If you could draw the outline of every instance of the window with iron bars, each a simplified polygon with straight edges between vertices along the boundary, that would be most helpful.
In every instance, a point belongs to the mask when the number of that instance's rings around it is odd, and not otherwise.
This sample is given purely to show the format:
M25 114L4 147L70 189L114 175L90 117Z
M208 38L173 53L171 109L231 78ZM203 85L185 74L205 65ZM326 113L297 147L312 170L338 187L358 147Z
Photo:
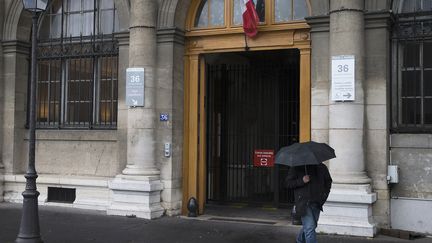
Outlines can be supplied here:
M395 20L392 37L392 60L393 64L392 79L392 130L395 132L406 132L413 133L432 132L432 25L432 0L417 0L415 1L406 1L400 2L399 11L395 16Z
M114 0L60 0L53 1L44 17L39 33L38 56L37 107L37 128L50 128L115 129L117 122L118 84L118 45L113 35L118 28L118 22Z

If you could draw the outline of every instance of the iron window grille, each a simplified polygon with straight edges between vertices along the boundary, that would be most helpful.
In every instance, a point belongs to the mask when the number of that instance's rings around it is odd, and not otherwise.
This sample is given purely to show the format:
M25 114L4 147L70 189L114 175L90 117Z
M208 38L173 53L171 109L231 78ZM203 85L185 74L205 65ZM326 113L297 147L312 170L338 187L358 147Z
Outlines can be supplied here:
M118 84L118 44L113 34L118 28L118 20L116 16L116 10L113 0L59 0L52 3L47 14L45 15L39 32L38 57L37 108L37 128L46 128L103 129L115 129L117 122Z
M432 9L423 1L417 1L418 5L413 12L409 11L396 14L391 38L392 44L392 88L391 92L392 102L392 128L393 132L402 132L419 133L432 131L432 26ZM406 2L407 6L415 2Z

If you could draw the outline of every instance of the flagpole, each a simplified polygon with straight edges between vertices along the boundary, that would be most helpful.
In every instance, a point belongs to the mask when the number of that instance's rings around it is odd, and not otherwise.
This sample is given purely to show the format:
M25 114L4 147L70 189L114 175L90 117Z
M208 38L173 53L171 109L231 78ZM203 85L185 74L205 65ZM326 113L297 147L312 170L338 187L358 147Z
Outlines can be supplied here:
M244 33L245 45L245 51L249 51L249 47L247 41L247 37L246 33Z

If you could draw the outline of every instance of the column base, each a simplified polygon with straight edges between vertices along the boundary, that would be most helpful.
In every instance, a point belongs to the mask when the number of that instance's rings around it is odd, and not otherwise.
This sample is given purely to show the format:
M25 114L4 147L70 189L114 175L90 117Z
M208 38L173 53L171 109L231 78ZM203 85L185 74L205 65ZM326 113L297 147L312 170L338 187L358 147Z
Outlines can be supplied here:
M159 179L159 176L138 176L119 175L108 185L112 192L112 201L107 210L107 215L135 216L139 218L152 219L160 217L164 214L164 210L161 204L160 196L163 186Z
M358 184L368 185L371 183L371 179L367 176L366 172L347 172L339 173L334 171L333 170L331 174L333 178L333 184L337 184L360 185Z
M0 171L0 202L3 202L4 200L4 196L3 198L4 192L4 179L2 174L1 174L2 172Z
M372 193L368 184L350 184L333 184L333 187L327 201L323 207L323 211L319 219L317 231L331 234L348 235L355 236L372 237L376 236L377 228L372 219L372 205L376 200L376 193Z
M4 171L1 164L0 165L0 202L3 202L4 200Z
M125 169L122 172L123 175L138 176L143 176L141 175L150 176L156 176L160 175L160 171L156 168L154 167L148 168L144 168L139 166L131 165L127 165Z

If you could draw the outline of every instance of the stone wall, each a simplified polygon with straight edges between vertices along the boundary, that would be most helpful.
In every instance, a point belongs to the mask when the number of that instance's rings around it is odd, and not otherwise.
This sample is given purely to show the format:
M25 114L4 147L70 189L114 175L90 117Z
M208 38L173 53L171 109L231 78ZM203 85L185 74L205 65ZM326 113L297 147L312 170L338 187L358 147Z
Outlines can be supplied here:
M3 164L9 191L18 186L17 192L21 193L23 188L19 185L20 181L11 179L13 175L22 176L27 167L28 135L26 127L28 77L29 63L29 53L30 47L29 43L31 22L29 13L22 10L22 1L5 0L0 2L0 33L1 37L0 56L0 115L0 168ZM119 144L125 141L125 128L116 130L37 130L36 155L36 169L40 175L40 179L47 175L54 175L60 178L67 176L79 178L88 177L112 177L121 172L126 162L125 156L126 152ZM119 127L123 128L128 125L120 111L124 106L125 67L128 63L128 46L126 52L126 59L119 62ZM127 30L129 25L129 17L127 0L115 0L121 22L119 30ZM120 58L124 57L124 48L120 48ZM55 180L50 180L51 186L56 186ZM78 187L80 183L75 183Z
M157 137L156 154L161 172L161 180L164 185L164 189L161 193L163 207L165 208L168 215L180 214L182 196L181 195L182 164L183 120L183 52L184 39L183 32L175 28L159 27L158 32L158 81L156 103L157 114L166 113L169 115L169 121L157 121ZM171 144L171 156L167 157L164 156L164 146L165 142Z
M432 135L428 134L391 134L391 158L390 163L399 167L399 183L392 184L391 199L391 211L392 227L398 229L407 229L415 231L426 232L432 235L432 215L430 211L432 204Z
M1 155L3 152L3 122L4 118L3 113L3 108L4 100L3 102L4 94L3 69L3 49L1 43L3 40L3 26L4 22L5 8L4 1L0 1L0 115L0 168L0 202L4 201L3 200L3 188L4 184L3 179L4 168L2 160L3 160Z
M410 198L427 199L432 200L432 134L392 134L391 139L391 164L399 166L399 183L394 185L392 189L392 196L399 198Z
M24 173L27 167L28 136L26 126L29 53L29 30L30 24L28 12L23 12L21 2L14 2L6 2L7 15L5 17L6 35L2 41L4 68L2 76L5 93L3 99L3 122L2 137L5 142L2 147L2 160L7 174ZM116 145L117 135L115 131L79 131L37 130L37 137L36 154L36 168L39 173L69 175L113 176L119 172L119 165Z
M23 173L25 170L25 159L27 148L24 141L27 131L25 128L26 122L27 92L27 86L29 62L28 58L29 52L29 43L20 41L10 41L6 40L2 42L4 67L3 72L5 94L4 92L3 129L3 148L2 155L6 173Z
M387 11L369 11L365 16L365 41L366 55L365 59L366 67L364 88L365 90L365 105L366 121L365 125L366 155L368 176L372 179L372 185L373 189L377 194L377 200L373 206L373 217L376 224L380 227L389 227L390 221L389 189L386 178L389 153L388 152L388 114L387 110L390 106L388 103L388 86L390 78L389 74L390 70L389 60L390 46L389 40L390 36L389 28L390 22L390 13Z
M117 131L82 131L78 130L70 131L61 131L39 130L37 133L36 156L37 160L37 170L39 174L48 174L81 176L99 176L112 177L122 170L118 162L117 147ZM25 143L27 146L27 138L25 138ZM28 159L25 156L25 161Z
M321 16L319 17L313 17L308 19L309 24L312 26L311 31L311 40L312 44L311 59L311 132L312 140L322 142L328 143L329 129L328 108L329 110L328 104L330 84L330 72L329 40L329 16ZM315 43L319 43L319 45L314 45Z

